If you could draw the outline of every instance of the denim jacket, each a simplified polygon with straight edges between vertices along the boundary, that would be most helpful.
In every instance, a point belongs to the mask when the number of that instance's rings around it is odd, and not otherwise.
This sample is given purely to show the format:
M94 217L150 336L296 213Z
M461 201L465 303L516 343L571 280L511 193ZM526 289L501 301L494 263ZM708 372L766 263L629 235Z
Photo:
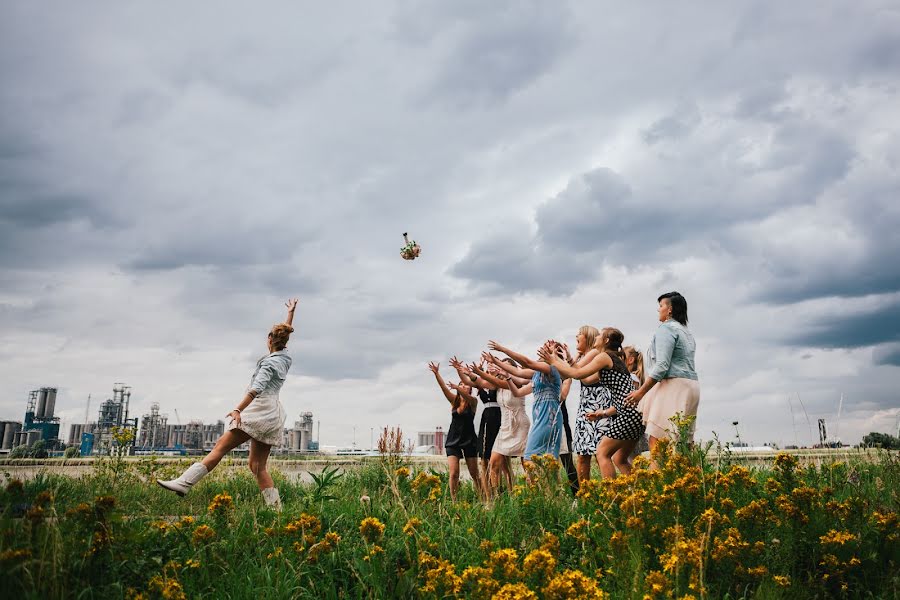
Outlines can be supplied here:
M696 343L694 337L688 329L677 321L671 319L660 324L648 349L648 362L650 367L648 376L657 381L669 378L682 378L698 380L694 361L695 357Z
M284 382L292 361L286 350L280 350L263 357L257 363L248 391L255 391L257 396L277 395Z

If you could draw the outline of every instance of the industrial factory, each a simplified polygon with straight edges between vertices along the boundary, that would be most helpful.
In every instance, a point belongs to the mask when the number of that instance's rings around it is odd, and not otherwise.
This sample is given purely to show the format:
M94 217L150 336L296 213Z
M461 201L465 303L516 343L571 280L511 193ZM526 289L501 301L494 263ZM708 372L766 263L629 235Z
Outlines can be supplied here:
M77 448L81 456L108 454L117 444L115 432L131 431L128 454L201 454L210 451L226 428L222 419L210 424L195 419L182 423L178 410L174 408L175 422L170 422L169 415L161 412L159 403L151 403L149 412L139 417L131 415L131 387L121 383L114 383L112 396L101 402L94 421L89 420L91 400L89 395L83 422L71 424L66 445L60 438L60 419L55 414L58 388L45 387L29 392L24 421L0 421L0 453L9 453L15 448L33 448L38 440L43 440L45 450L59 452L68 447ZM279 453L306 453L319 451L318 435L313 439L313 413L302 412L292 428L284 429L281 446L274 450ZM237 450L247 450L249 445L245 444Z
M46 448L51 450L60 446L59 433L60 424L58 417L54 416L58 388L45 387L29 392L24 419L22 423L14 421L0 421L0 450L8 452L19 446L27 446L32 447L37 441L44 441Z

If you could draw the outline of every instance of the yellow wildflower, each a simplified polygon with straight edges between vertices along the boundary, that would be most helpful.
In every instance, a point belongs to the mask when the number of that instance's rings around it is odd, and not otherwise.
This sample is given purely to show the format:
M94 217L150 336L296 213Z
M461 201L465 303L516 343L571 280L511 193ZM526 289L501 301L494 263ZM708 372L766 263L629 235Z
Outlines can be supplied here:
M773 577L773 581L780 587L790 587L791 583L790 576L776 575Z
M499 590L500 584L493 578L492 573L488 568L475 566L470 566L463 571L460 578L466 598L471 598L477 600L487 600L493 597L495 593Z
M588 577L578 570L567 569L561 573L555 576L542 590L545 600L552 600L587 599L604 600L609 596L600 589L596 581Z
M519 578L520 572L517 565L518 555L514 549L510 548L503 548L490 553L487 563L498 577L510 580Z
M409 468L405 466L402 466L396 469L395 474L399 479L407 479L410 474Z
M549 578L555 570L557 562L556 560L547 549L540 548L532 551L526 556L523 562L523 566L524 570L527 575L538 575L544 578Z
M359 528L361 535L369 542L374 542L382 537L385 529L385 525L375 517L367 517L361 521Z
M820 541L822 545L838 545L842 546L849 542L857 540L857 536L848 532L843 532L832 529L826 535L820 536Z
M199 525L194 531L192 535L193 544L197 545L209 541L215 537L215 531L210 527L206 525Z
M234 508L233 497L226 492L222 492L214 497L208 508L208 513L216 515L222 515L226 514L230 510Z
M567 528L566 533L569 536L574 538L580 542L587 542L587 533L589 525L588 521L582 519L573 523Z
M537 600L538 596L523 583L509 583L500 588L500 589L494 597L494 600Z

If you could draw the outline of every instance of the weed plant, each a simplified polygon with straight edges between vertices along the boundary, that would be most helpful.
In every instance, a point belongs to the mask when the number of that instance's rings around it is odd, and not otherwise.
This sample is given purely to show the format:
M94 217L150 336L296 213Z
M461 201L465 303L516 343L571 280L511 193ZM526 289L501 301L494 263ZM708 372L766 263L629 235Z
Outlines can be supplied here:
M151 458L135 464L113 459L99 462L93 473L78 478L44 473L26 481L11 479L0 492L0 598L170 598L545 598L897 598L900 593L900 525L897 520L900 467L896 454L885 452L877 460L801 466L791 454L780 454L769 467L748 468L707 447L659 444L651 462L639 457L632 475L585 482L575 502L553 457L538 457L530 476L485 505L470 484L461 486L458 502L450 502L445 472L412 469L399 452L387 452L385 460L343 472L328 468L305 485L273 472L285 506L281 515L265 508L253 477L219 468L182 499L152 484L154 479L173 476L188 464L161 464Z

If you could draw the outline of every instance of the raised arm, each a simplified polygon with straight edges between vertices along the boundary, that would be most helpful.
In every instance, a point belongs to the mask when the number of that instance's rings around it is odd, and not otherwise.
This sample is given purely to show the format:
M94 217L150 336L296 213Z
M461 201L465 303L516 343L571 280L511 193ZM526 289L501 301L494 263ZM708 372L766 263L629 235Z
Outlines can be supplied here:
M475 365L467 366L455 357L449 362L456 370L459 375L461 380L476 388L484 389L497 389L496 385L475 373L472 368Z
M560 402L564 402L566 400L571 388L572 379L570 378L564 380L561 387L560 396Z
M534 371L539 371L548 375L550 371L549 365L541 361L534 360L524 355L514 351L492 340L487 344L491 349L505 354L527 369Z
M485 352L481 355L485 360L497 366L508 373L517 377L530 379L534 374L534 370L530 369L524 369L510 364L504 361L499 360L491 354Z
M478 380L491 384L495 389L506 388L506 381L482 369L478 366L473 364L470 368L478 376Z
M293 320L296 307L299 301L298 297L297 298L289 299L285 304L288 309L287 316L285 322L286 324L291 325Z
M574 366L568 364L553 352L542 349L540 353L542 358L546 360L552 365L556 367L563 378L583 379L598 372L604 368L609 368L613 366L612 359L605 353L598 353L584 364L578 364Z
M433 373L439 386L449 403L454 404L456 397L444 381L439 371L439 363L429 362L428 367Z

